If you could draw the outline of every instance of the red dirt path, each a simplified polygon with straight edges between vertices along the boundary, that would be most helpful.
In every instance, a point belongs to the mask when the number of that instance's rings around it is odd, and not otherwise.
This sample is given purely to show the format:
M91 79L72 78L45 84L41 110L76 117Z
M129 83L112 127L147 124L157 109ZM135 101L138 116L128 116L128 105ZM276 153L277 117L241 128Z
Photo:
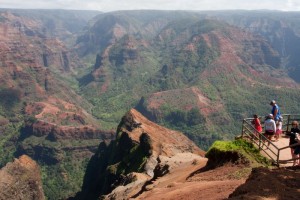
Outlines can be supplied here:
M227 199L230 194L239 186L244 183L246 179L235 179L225 178L221 176L217 176L219 180L216 180L214 174L222 174L226 176L228 171L236 170L234 169L236 168L229 165L202 173L197 174L190 178L188 178L192 172L194 172L202 168L206 165L207 159L201 159L203 160L198 160L196 164L189 163L175 170L169 174L156 180L151 186L147 188L149 190L138 197L137 199L157 200L157 199L164 200L197 200L195 199L216 200Z

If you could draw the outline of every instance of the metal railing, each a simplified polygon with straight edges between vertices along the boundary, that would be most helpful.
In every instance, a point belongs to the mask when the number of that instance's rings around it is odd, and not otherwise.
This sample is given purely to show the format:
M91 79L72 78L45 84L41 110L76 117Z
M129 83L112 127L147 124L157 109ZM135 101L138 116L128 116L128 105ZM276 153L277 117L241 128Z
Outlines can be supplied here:
M294 121L298 121L299 123L300 119L300 114L284 114L282 115L284 120L283 121L283 126L282 128L283 132L287 132L290 131L291 126L292 128L292 122Z
M300 145L299 143L280 148L277 147L274 143L261 133L256 130L252 123L253 118L245 118L244 120L243 118L242 133L242 137L245 138L249 138L251 142L257 145L260 151L263 151L278 167L280 163L285 163L289 161L293 161L298 159L300 158L294 158L286 160L280 160L280 154L282 150ZM283 114L283 125L282 129L284 133L289 132L291 127L292 121L299 121L300 119L300 115L288 114Z

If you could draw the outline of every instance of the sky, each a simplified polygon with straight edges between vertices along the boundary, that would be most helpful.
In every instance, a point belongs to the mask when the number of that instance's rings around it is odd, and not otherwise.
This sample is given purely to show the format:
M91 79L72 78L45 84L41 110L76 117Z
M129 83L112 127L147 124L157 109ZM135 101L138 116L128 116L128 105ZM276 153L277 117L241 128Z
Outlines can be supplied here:
M11 8L34 9L64 9L87 10L97 10L105 12L113 11L118 10L137 10L144 9L167 10L232 10L236 9L257 10L266 9L270 10L293 11L300 11L300 0L0 0L0 8Z

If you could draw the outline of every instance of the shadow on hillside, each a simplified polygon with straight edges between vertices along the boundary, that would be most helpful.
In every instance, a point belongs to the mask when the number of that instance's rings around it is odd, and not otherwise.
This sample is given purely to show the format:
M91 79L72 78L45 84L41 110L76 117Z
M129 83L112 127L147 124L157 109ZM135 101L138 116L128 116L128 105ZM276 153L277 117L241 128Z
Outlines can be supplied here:
M209 158L207 164L203 167L190 174L187 178L187 179L196 175L199 174L224 166L229 167L227 166L243 167L245 166L246 168L247 163L238 153L238 152L233 151L230 151L226 152L222 152L222 154L215 154L217 153L209 154L214 156L208 156Z
M229 197L229 199L248 199L252 200L262 198L273 198L278 200L295 199L300 199L300 167L293 167L274 169L273 170L266 168L261 167L257 168L253 168L253 169L249 177L244 184L238 187Z

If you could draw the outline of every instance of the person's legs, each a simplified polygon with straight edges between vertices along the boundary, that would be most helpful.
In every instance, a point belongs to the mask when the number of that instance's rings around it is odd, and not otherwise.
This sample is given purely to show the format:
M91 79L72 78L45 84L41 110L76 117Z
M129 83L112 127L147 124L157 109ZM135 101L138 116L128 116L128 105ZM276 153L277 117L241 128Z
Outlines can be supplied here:
M299 167L300 165L300 146L297 146L294 151L295 157L296 159L297 157L296 163L296 165L297 163Z
M296 157L296 155L294 153L294 149L292 148L290 148L291 150L292 159L295 159ZM293 166L295 166L297 162L295 161L297 160L293 160Z
M268 138L268 135L266 133L262 134L264 135L263 140L264 144L266 142L266 138Z
M255 138L256 140L259 136L259 134L256 130L254 133L255 137L256 136Z
M268 147L270 145L270 141L271 141L273 135L268 135L268 141L269 139L268 143Z
M278 141L279 137L279 133L280 135L279 130L277 130L274 136L275 141Z

